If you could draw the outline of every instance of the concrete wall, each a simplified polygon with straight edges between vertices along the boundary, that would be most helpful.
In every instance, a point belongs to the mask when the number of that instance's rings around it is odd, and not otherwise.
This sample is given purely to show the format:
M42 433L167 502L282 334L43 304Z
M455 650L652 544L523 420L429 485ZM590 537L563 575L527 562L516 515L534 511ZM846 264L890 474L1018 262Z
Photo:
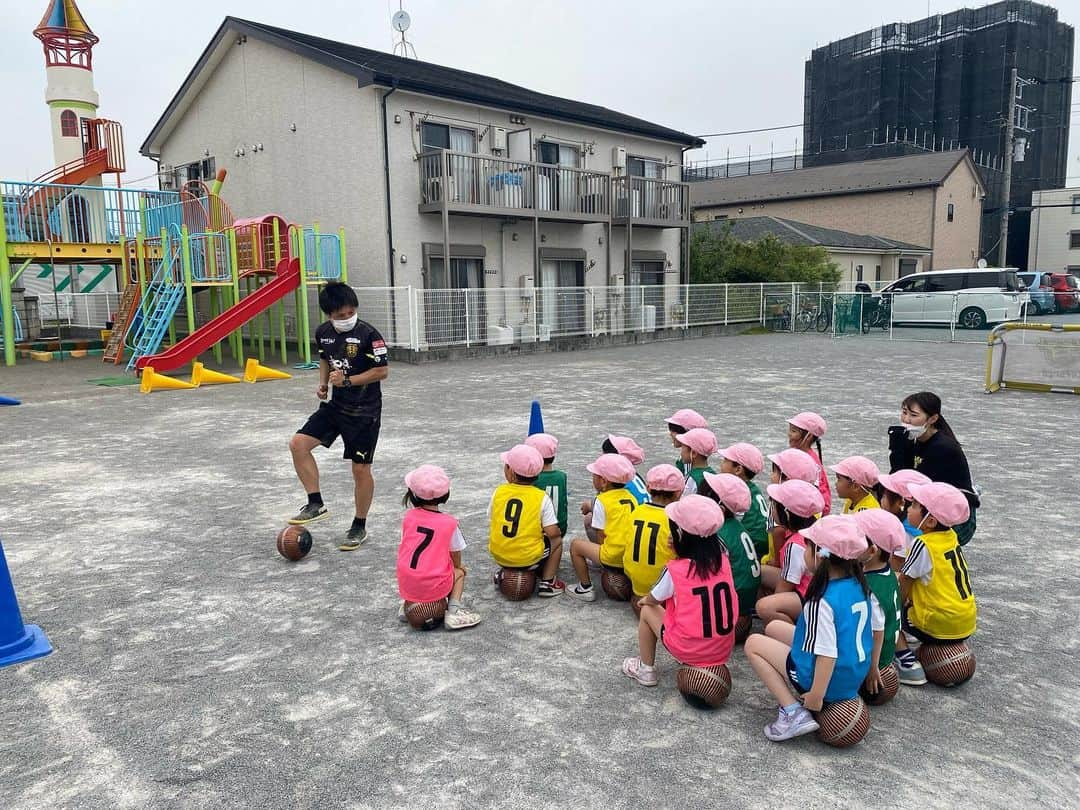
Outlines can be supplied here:
M1072 212L1074 197L1080 198L1080 187L1032 192L1032 206L1061 206L1055 207L1034 208L1031 215L1028 267L1033 270L1053 272L1073 272L1080 275L1080 249L1070 249L1070 231L1080 231L1080 205L1076 206L1077 213Z
M708 221L725 214L730 219L758 216L776 216L822 227L833 228L859 234L875 235L932 248L933 254L922 269L945 269L951 267L973 266L978 251L982 202L978 194L972 195L972 189L976 187L975 177L965 162L961 162L940 188L932 188L837 195L698 208L691 213L694 221ZM946 223L948 202L954 203L954 222Z
M901 255L879 252L860 252L831 250L829 254L831 260L838 265L841 271L840 284L847 286L852 286L859 281L857 267L862 264L863 270L862 281L874 286L876 282L886 282L899 278L900 263ZM905 254L901 257L906 260L910 259L916 261L915 272L920 272L926 269L926 257L914 254Z

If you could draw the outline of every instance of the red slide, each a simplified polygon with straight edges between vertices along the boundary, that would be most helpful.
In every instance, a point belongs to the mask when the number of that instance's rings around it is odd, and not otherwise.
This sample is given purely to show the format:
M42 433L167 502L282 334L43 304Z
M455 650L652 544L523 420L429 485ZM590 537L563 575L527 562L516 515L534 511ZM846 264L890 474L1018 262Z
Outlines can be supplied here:
M185 365L193 360L288 294L298 288L300 281L299 258L280 260L275 278L167 350L158 354L139 358L136 362L136 369L140 370L147 366L152 366L156 372L167 372Z

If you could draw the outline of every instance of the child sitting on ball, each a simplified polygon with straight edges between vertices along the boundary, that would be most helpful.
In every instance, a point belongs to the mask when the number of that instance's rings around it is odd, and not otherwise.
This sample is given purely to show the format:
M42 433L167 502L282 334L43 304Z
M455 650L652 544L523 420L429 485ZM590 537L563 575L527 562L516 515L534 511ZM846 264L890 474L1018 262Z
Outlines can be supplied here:
M554 506L546 493L533 486L544 467L544 459L535 448L520 443L501 455L506 482L495 489L488 507L489 530L489 552L499 567L534 571L539 570L541 578L537 593L539 597L547 598L561 596L566 586L556 577L562 554L562 539ZM496 576L497 584L501 575L500 571Z
M545 433L537 433L526 438L525 444L537 450L543 458L544 466L542 471L535 481L534 486L546 492L555 507L560 533L565 537L568 526L568 499L567 476L564 471L554 469L555 458L559 444L558 440L555 436Z
M688 464L682 460L682 447L677 438L692 428L709 428L707 420L699 413L692 409L685 408L677 411L665 420L668 434L676 451L680 453L674 464L685 477L689 474L690 468Z
M623 556L631 530L631 514L638 504L624 486L634 478L635 471L630 461L618 454L602 454L586 468L592 475L593 485L597 493L591 514L596 541L580 537L573 540L570 547L572 564L579 581L569 592L572 596L587 602L595 601L596 595L588 569L588 561L602 566L613 573L623 574Z
M928 484L908 486L913 500L908 510L909 519L921 533L913 541L900 575L903 629L925 644L949 644L964 641L975 632L977 611L966 560L953 527L965 523L970 515L970 504L962 491L946 483L933 482ZM902 664L915 660L914 653L909 650L897 654Z
M788 480L778 484L770 484L767 489L772 502L772 513L775 524L786 536L777 556L780 567L769 565L762 567L762 585L764 590L771 592L757 601L757 612L764 626L777 619L794 625L800 613L814 573L805 566L805 541L800 532L815 523L825 506L819 490L814 484L803 480Z
M686 482L684 488L684 494L694 494L698 492L705 473L712 473L716 471L709 465L709 457L717 452L718 444L715 434L704 428L693 428L675 437L680 446L681 459L687 470Z
M702 481L700 494L718 503L722 508L724 519L719 531L719 537L726 550L739 605L738 617L748 631L761 582L761 568L752 540L737 516L744 513L751 507L749 487L741 478L731 474L705 472Z
M444 621L446 628L453 630L474 626L481 621L480 616L464 607L461 601L466 573L460 557L466 544L456 519L440 511L440 506L449 500L450 482L444 470L434 465L422 465L404 476L407 489L402 504L411 507L404 515L396 568L399 592L402 602L398 617L404 621L405 602L428 603L449 599L449 606Z
M752 479L764 469L764 458L759 449L750 443L740 442L720 451L721 460L720 472L736 475L746 483L750 492L751 506L739 520L749 534L754 545L759 561L766 562L769 552L768 522L770 509L768 500Z
M626 491L634 498L636 504L645 503L649 498L645 482L636 472L636 467L644 462L644 451L632 438L613 435L608 435L601 447L601 454L614 454L619 455L628 460L635 467L635 475L625 486ZM587 538L594 543L598 542L595 529L592 524L592 512L594 499L587 499L582 503L581 510Z
M657 639L661 641L675 659L690 666L707 667L726 664L734 645L734 630L739 607L728 557L717 534L724 520L724 512L718 504L700 495L690 494L665 507L665 512L670 521L672 545L676 558L668 562L660 579L648 594L642 598L638 634L640 655L623 660L622 672L644 686L656 686L658 681L655 665Z
M880 473L873 461L863 456L851 456L842 460L829 468L836 474L836 491L838 496L843 499L843 514L850 514L868 509L880 508L880 505L875 495L875 490L880 486L878 481Z
M892 556L904 548L906 536L902 523L896 516L883 509L868 509L855 514L854 518L870 542L869 550L863 561L864 574L870 588L873 613L873 653L870 660L875 663L870 668L864 686L866 692L873 696L882 688L881 671L893 665L901 621L901 609L899 585L890 563Z

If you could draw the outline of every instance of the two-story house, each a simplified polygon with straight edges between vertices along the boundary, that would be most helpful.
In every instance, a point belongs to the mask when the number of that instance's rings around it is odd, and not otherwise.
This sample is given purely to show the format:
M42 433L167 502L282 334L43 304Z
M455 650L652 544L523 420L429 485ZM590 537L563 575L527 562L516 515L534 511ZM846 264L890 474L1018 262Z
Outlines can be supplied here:
M224 194L238 216L275 212L289 220L345 227L351 281L355 286L406 287L435 290L518 288L523 294L490 295L468 329L482 343L492 327L574 333L594 315L583 295L556 295L557 287L657 286L658 320L664 319L663 290L679 283L686 267L686 237L690 219L688 186L681 182L682 153L703 143L694 136L594 105L547 95L492 78L230 17L225 20L142 145L141 153L159 161L166 184L228 169ZM439 340L439 330L459 329L452 308L427 318L428 339Z

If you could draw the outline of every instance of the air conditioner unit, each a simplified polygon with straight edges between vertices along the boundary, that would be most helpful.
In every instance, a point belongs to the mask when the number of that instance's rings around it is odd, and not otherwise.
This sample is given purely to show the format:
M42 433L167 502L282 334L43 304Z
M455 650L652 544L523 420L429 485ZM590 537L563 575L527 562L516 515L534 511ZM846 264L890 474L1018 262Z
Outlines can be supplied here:
M625 148L616 146L612 148L612 167L618 169L626 169L627 152Z
M642 332L654 332L656 329L656 309L655 305L646 305L642 307Z
M500 127L491 127L491 151L505 152L507 148L507 129Z
M523 275L525 274L519 276L518 285L520 289L526 292L530 292L534 286L534 279L532 275Z
M426 199L423 201L429 203L436 202L442 202L444 198L442 192L442 177L431 177L427 181ZM457 192L457 185L455 177L449 177L447 183L449 192L448 201L453 202L460 201Z
M538 342L547 342L551 340L552 327L548 324L541 323L538 328Z

